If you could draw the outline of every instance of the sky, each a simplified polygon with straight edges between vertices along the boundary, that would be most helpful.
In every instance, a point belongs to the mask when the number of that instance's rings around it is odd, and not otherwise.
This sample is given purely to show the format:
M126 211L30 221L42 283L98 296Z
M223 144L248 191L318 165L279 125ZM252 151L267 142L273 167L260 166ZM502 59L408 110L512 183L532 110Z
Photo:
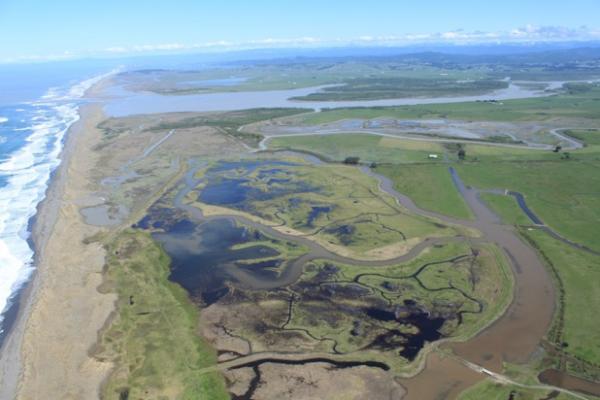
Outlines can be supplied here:
M138 54L147 53L209 51L246 48L347 45L399 45L418 42L476 42L570 40L600 39L600 0L490 0L486 1L446 0L340 0L336 1L318 0L159 0L0 0L0 62L39 61L66 58Z

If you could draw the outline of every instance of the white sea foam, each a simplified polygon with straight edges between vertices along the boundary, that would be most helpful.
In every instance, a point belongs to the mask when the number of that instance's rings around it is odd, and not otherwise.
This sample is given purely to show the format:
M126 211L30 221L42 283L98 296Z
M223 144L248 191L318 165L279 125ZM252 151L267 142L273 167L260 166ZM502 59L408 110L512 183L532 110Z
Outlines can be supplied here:
M63 136L70 125L78 119L77 108L75 104L55 106L56 117L52 117L31 127L32 133L26 140L26 144L14 153L0 165L0 174L8 183L0 189L0 209L9 211L0 214L0 310L4 310L8 304L11 297L29 277L33 269L33 252L28 243L29 236L28 225L30 218L35 215L37 204L43 199L51 172L59 165ZM0 323L4 319L0 315Z
M79 119L77 99L83 96L87 90L102 79L117 71L111 71L110 73L98 76L75 85L65 94L61 94L58 88L52 88L42 97L41 101L30 103L38 107L36 114L32 119L33 125L29 128L32 132L26 139L26 143L0 164L0 175L7 184L0 188L0 224L0 311L4 312L11 302L12 298L18 290L29 278L34 269L33 262L34 254L29 245L30 232L28 231L30 219L35 215L37 206L44 197L51 174L60 163L60 156L64 136L70 126ZM0 333L4 316L0 313Z
M4 117L1 117L0 115L0 124L2 124L8 122L8 118Z
M99 75L95 77L85 80L71 87L66 94L62 94L56 90L52 90L42 97L42 100L47 101L60 101L69 100L75 98L79 98L83 97L88 90L94 85L102 80L119 72L123 69L119 67L105 74Z

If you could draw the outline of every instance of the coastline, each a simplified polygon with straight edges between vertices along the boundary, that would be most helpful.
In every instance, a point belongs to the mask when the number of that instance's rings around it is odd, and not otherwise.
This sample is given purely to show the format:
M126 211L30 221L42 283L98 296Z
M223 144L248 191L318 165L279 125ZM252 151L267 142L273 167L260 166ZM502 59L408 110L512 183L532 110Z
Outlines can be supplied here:
M32 240L34 244L36 269L29 281L18 296L18 313L3 344L0 355L0 399L23 398L64 398L67 391L67 398L95 398L100 384L110 369L110 365L102 365L88 356L89 349L94 345L97 335L113 307L114 299L100 294L96 289L101 282L100 273L104 263L103 250L99 245L84 245L81 240L100 229L87 226L81 221L77 200L85 196L88 183L85 178L93 164L89 152L97 138L95 126L103 117L102 104L97 102L81 104L78 110L80 118L68 129L61 154L61 164L52 174L44 200L38 204L32 227ZM104 80L91 87L85 97L89 99ZM62 363L61 368L56 368L56 362ZM74 323L74 319L81 319L87 320ZM70 290L74 296L67 296Z

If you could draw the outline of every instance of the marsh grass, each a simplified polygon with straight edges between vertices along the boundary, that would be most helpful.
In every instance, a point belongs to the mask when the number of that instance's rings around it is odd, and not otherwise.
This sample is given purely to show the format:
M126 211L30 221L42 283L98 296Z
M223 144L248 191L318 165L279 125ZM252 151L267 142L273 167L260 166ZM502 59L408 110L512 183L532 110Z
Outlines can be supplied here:
M114 317L101 335L96 357L113 362L115 366L105 383L102 393L104 399L119 399L126 390L130 399L138 398L151 399L176 398L183 399L229 399L223 380L217 373L199 374L198 369L216 364L216 353L198 334L199 313L197 307L191 303L184 289L168 280L170 259L147 233L129 230L113 238L107 245L108 252L105 276L104 290L115 292L118 296Z

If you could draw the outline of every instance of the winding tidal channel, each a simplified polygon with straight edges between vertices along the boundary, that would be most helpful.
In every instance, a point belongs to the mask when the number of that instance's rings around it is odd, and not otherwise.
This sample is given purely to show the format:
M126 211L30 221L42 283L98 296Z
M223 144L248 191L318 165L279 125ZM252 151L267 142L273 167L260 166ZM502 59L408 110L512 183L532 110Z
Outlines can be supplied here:
M516 363L525 363L539 347L541 341L551 324L555 307L555 292L550 275L534 249L524 242L513 227L501 223L500 218L489 209L479 196L480 192L476 189L465 186L454 169L448 168L457 188L475 216L473 220L457 219L419 208L411 199L395 190L391 181L367 167L359 167L360 171L378 180L380 190L392 196L402 206L416 214L436 219L446 223L475 229L482 233L482 238L451 237L425 240L413 248L405 255L388 260L374 261L357 260L335 254L306 237L283 233L271 227L239 215L204 216L200 209L183 203L186 195L196 188L200 181L193 176L202 166L195 166L189 170L183 181L184 185L175 196L174 206L184 211L196 222L225 219L254 228L274 238L301 244L309 249L308 253L287 262L280 276L263 280L244 271L233 267L225 272L247 287L255 289L270 289L289 285L300 277L304 265L311 260L326 259L348 264L374 267L406 262L414 258L424 249L435 244L453 241L490 242L495 244L504 252L512 267L515 279L514 296L513 301L503 315L476 336L464 342L457 343L445 342L439 346L452 351L456 357L442 357L435 353L430 353L421 372L415 376L400 380L407 391L406 399L454 398L466 388L483 379L491 373L502 374L503 362ZM314 164L322 161L301 153L293 153Z

